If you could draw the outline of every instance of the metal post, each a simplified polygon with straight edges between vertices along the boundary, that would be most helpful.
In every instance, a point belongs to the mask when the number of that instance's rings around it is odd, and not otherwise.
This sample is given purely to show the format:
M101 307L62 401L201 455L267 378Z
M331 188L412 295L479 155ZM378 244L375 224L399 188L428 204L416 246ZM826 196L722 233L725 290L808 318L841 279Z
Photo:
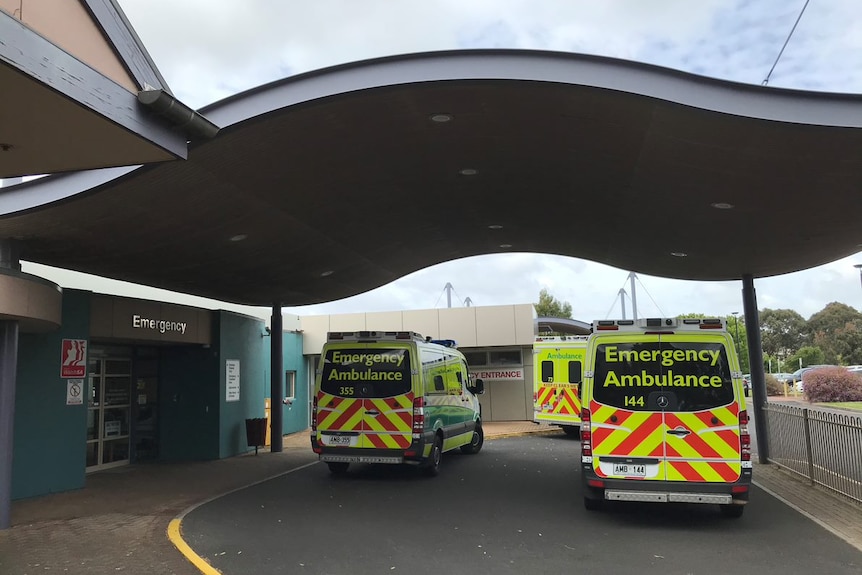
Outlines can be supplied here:
M283 338L283 325L281 303L276 301L272 306L271 329L271 382L270 405L270 424L271 452L283 452L283 387L282 382L284 377L282 344Z
M625 320L626 318L625 297L626 293L624 289L621 288L618 293L620 297L621 313L621 319Z
M0 321L0 530L9 528L11 524L11 492L13 453L14 444L13 440L18 340L18 323L14 321Z
M811 485L815 485L814 471L813 454L809 418L809 410L806 408L803 409L803 426L806 451L806 455L808 466L809 477Z
M742 293L745 318L752 391L753 395L754 411L753 417L756 431L758 458L760 463L768 463L768 432L764 412L767 394L763 369L763 360L756 294L752 275L747 274L742 277L743 286Z
M633 320L637 321L638 317L637 309L636 296L636 292L635 283L636 275L634 272L630 272L629 277L630 278L631 294L632 310Z
M854 267L859 270L860 274L860 282L862 282L862 264L855 264Z

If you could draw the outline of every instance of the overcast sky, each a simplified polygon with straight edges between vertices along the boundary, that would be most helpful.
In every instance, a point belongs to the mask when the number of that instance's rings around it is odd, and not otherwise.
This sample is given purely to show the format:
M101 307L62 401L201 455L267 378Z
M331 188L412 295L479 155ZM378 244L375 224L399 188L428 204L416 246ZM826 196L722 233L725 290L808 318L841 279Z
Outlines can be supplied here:
M282 0L118 0L175 96L195 109L262 84L307 71L375 57L436 50L483 48L543 49L602 55L657 65L712 77L757 85L763 84L806 0L552 0ZM428 268L366 294L327 304L285 309L299 315L430 308L463 305L468 297L474 306L535 303L542 288L572 305L574 318L586 321L621 316L619 289L629 292L628 271L573 258L531 254L507 254L470 258ZM812 0L768 81L768 86L833 92L862 93L862 2L858 0ZM834 300L862 309L862 282L853 264L862 263L862 253L809 271L756 280L758 308L792 308L807 318ZM635 285L639 315L673 315L692 312L719 315L742 311L741 282L689 282L641 275ZM230 306L198 298L189 298L30 264L24 270L58 281L59 285L268 315L268 310ZM455 288L447 294L443 287L449 282Z

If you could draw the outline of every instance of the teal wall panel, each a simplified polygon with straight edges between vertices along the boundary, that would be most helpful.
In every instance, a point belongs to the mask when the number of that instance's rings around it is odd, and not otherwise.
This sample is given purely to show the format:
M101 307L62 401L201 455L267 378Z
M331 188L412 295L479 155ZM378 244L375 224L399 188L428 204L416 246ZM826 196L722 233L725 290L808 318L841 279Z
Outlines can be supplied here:
M246 435L245 420L252 418L263 418L265 413L265 399L264 388L269 389L269 381L267 375L269 337L262 337L265 332L265 323L260 319L221 311L217 322L219 326L218 337L220 353L219 370L219 388L220 426L219 433L220 457L229 457L255 449L249 446ZM228 360L238 360L240 365L239 384L239 398L235 401L227 401L227 378L226 369Z
M218 354L214 346L207 348L197 345L164 347L160 352L159 431L159 447L160 459L166 461L210 460L219 458L219 387Z
M12 482L12 498L17 499L80 488L85 485L86 453L86 396L82 405L67 405L67 380L60 378L61 339L89 339L90 293L76 290L64 290L62 304L62 327L57 331L46 334L20 334L17 365Z
M292 405L284 407L284 414L283 423L284 433L288 434L306 430L310 425L308 371L305 359L302 353L303 348L302 333L286 332L283 335L283 359L286 371L291 370L296 372L295 379L295 393Z

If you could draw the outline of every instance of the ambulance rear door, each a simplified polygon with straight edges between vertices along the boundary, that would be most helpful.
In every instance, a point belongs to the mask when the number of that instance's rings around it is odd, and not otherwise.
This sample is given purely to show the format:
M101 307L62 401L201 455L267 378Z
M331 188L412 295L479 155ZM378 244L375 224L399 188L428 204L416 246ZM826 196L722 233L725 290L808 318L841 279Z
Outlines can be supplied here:
M583 368L586 342L552 341L534 342L534 421L565 425L579 425L581 405L579 397L579 390L583 377Z
M407 449L412 441L412 421L414 394L411 362L413 361L415 346L388 342L384 344L345 343L325 347L321 360L321 380L318 393L318 439L326 446L336 446L385 449Z
M739 413L744 407L740 393L734 386L728 350L728 338L722 333L677 333L607 336L596 341L592 396L590 406L594 472L601 477L622 479L725 483L738 481L741 471Z

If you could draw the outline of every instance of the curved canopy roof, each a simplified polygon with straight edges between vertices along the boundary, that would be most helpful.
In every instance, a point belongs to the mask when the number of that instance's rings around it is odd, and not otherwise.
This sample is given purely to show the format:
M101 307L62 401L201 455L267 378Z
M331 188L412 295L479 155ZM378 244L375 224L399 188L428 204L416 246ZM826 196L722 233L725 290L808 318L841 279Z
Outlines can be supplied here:
M436 263L476 255L513 251L558 254L583 258L650 275L699 280L723 280L781 274L815 266L858 252L862 237L858 219L862 209L862 97L805 92L729 83L619 60L559 53L502 50L429 53L367 61L293 77L240 94L200 111L223 129L215 139L190 146L189 160L135 168L116 168L50 177L4 190L0 196L0 236L18 238L24 260L241 304L294 306L329 301L361 293Z

